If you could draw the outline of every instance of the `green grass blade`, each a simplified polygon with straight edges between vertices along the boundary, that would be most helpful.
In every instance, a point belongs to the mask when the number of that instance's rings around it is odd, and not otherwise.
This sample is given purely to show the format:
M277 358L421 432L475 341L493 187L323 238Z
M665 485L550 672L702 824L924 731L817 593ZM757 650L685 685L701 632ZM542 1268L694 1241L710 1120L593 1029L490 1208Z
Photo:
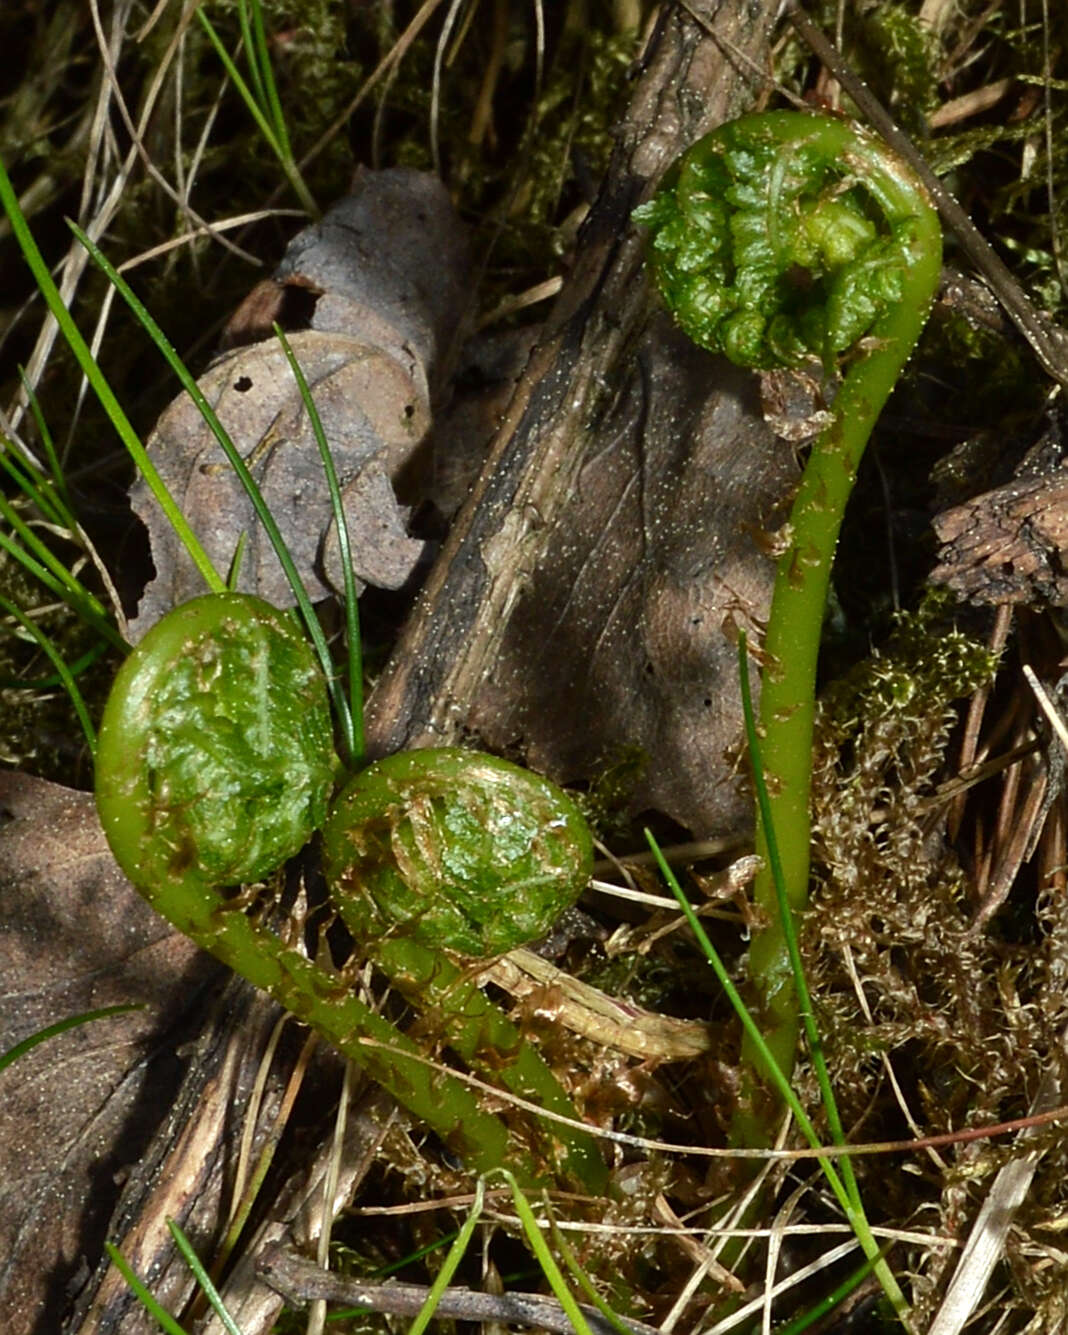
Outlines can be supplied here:
M202 7L196 9L197 17L214 48L228 76L232 81L271 150L277 158L290 184L302 205L312 217L318 217L320 212L288 149L288 136L284 144L279 138L253 91L240 73ZM249 55L250 61L255 58L250 49Z
M260 0L251 0L252 30L252 40L247 47L250 67L255 70L261 97L261 105L270 118L285 161L292 162L293 156L285 117L274 76L263 16L263 6ZM248 0L242 0L241 7L243 28L247 22Z
M314 399L304 374L281 327L275 322L274 329L295 378L316 439L329 489L332 509L337 531L344 584L349 692L349 708L340 719L346 747L352 764L356 767L362 762L365 748L363 713L363 679L362 646L358 617L358 603L351 557L351 546L338 477L330 449Z
M630 1335L629 1329L622 1319L616 1314L595 1287L578 1260L557 1223L548 1200L544 1204L549 1218L554 1243L558 1251L562 1256L570 1273L583 1292L612 1328L622 1335Z
M106 610L70 571L67 565L59 559L37 535L35 531L4 496L0 493L0 514L37 562L51 573L57 586L65 590L61 597L73 605L85 604L99 617L110 624Z
M821 1143L814 1127L734 984L651 832L646 828L645 836L663 877L669 886L738 1017L748 1038L765 1069L765 1074L793 1114L802 1133L813 1149L821 1148ZM867 1258L876 1257L879 1249L861 1205L852 1195L829 1159L820 1158L820 1167ZM907 1313L908 1304L895 1278L884 1261L878 1260L873 1268L895 1312L903 1319ZM848 1164L848 1155L842 1158Z
M276 522L244 460L195 380L155 320L95 244L74 224L70 224L75 234L118 291L169 364L212 432L247 494L285 573L318 656L340 719L347 709L347 700L336 679L326 640L298 571ZM224 592L227 584L217 576L213 592Z
M577 1335L592 1335L588 1322L557 1264L547 1244L530 1205L512 1173L507 1170L501 1170L511 1189L516 1211L531 1249L551 1288Z
M20 364L18 372L36 426L47 457L54 485L61 496L73 521L73 510L67 490L65 477L55 447L53 437L43 413L36 393L26 376L23 368Z
M165 1310L139 1278L117 1248L110 1242L105 1242L105 1249L109 1257L131 1290L139 1300L144 1308L157 1322L166 1335L188 1335L177 1321Z
M200 1260L188 1239L174 1218L167 1218L167 1226L177 1246L211 1306L229 1335L243 1335L240 1329L225 1307L215 1285Z
M0 463L19 489L32 500L44 517L55 524L72 530L77 526L73 508L51 439L36 397L19 367L19 373L42 439L47 441L46 450L53 476L47 476L36 463L17 450L9 438L0 435Z
M46 690L63 684L61 677L58 673L39 678L27 679L14 676L0 676L0 689L28 690ZM98 642L67 666L70 675L76 678L96 662L108 648L107 644Z
M145 1008L142 1003L130 1003L106 1007L72 1016L41 1029L19 1042L0 1055L0 1072L12 1064L40 1044L70 1030L100 1019Z
M253 90L252 96L256 106L263 112L266 117L269 104L261 70L261 61L259 49L254 39L253 29L249 9L248 0L239 0L238 13L242 42ZM280 150L281 140L277 133L277 124L271 124Z
M228 78L232 81L271 150L282 161L282 147L278 140L273 128L262 111L259 100L238 69L202 6L197 6L196 15L201 25L213 46Z
M8 442L0 437L0 465L19 491L29 499L47 522L59 527L70 528L67 506L56 493L54 484L26 460L19 456L7 446Z
M773 1335L798 1335L832 1312L848 1298L885 1258L890 1249L890 1243L886 1243L874 1257L867 1258L862 1265L856 1268L828 1294L807 1310L776 1329Z
M91 755L95 760L96 748L96 733L83 697L70 670L48 636L7 599L0 595L0 609L16 620L33 639L50 660L69 696L87 741Z
M482 1212L484 1193L484 1179L480 1176L476 1183L473 1201L464 1223L451 1245L439 1271L431 1286L423 1306L408 1331L408 1335L422 1335L433 1316L444 1292L450 1283L468 1247Z
M729 975L721 959L658 845L651 831L646 829L644 833L662 876L672 891L687 921L745 1031L766 1069L767 1076L796 1119L802 1132L812 1148L821 1148L821 1142L812 1124L785 1074L768 1048L759 1027ZM820 1162L837 1197L851 1205L838 1175L828 1160Z
M247 544L248 536L247 531L242 531L239 535L226 577L227 589L232 592L237 590L242 562Z
M0 160L0 200L38 287L77 361L123 443L151 485L162 507L211 591L222 592L224 585L198 540L157 473L143 446L68 310L38 248L19 206L18 199L4 166ZM96 249L83 233L84 244Z
M58 598L68 604L115 648L125 655L130 648L114 627L96 599L75 581L76 591L55 577L50 571L8 535L0 529L0 549L7 552Z

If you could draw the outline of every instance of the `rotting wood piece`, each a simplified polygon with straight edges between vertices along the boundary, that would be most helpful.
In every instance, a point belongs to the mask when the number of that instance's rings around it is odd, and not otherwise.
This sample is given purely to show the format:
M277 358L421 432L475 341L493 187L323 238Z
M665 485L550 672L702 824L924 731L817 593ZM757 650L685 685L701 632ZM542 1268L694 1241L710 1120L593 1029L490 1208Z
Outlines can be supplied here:
M720 832L748 819L748 801L736 790L728 752L741 733L730 624L762 620L770 597L772 566L756 539L795 474L792 456L761 421L754 383L682 343L665 320L649 321L651 302L642 273L642 238L629 213L680 150L710 128L753 105L753 72L763 68L775 12L771 6L703 5L704 26L682 11L666 10L652 38L609 174L579 238L576 261L528 365L484 470L448 539L405 632L369 703L368 734L373 754L478 736L495 749L512 749L562 780L593 775L624 748L639 748L651 761L633 805L660 808L700 834ZM605 538L620 547L608 560Z
M1061 608L1068 606L1068 479L1062 413L1050 412L1045 431L1025 455L1011 480L936 515L931 524L940 543L939 563L930 576L932 582L946 584L960 599L988 605L1015 604Z

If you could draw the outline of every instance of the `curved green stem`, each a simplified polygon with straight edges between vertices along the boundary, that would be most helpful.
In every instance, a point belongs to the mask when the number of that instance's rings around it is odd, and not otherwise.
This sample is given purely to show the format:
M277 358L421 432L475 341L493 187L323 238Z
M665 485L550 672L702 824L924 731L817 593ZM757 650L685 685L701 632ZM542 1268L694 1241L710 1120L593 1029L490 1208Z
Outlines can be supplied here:
M779 561L764 648L768 659L761 682L760 721L764 734L763 757L788 902L795 912L807 904L811 839L810 801L817 664L830 577L842 519L863 452L879 415L924 326L940 273L941 235L936 216L920 184L911 180L903 163L866 136L858 139L852 150L881 189L883 209L897 227L908 266L900 297L873 323L868 338L871 346L860 354L837 390L831 423L813 445L790 515L791 542ZM766 835L762 823L758 825L757 850L766 860L755 887L756 900L770 915L771 925L755 937L750 949L750 971L766 1002L769 1044L786 1070L792 1066L798 1027L796 996L766 853Z
M593 845L584 818L569 797L546 780L494 756L453 748L429 748L394 754L377 761L353 777L336 800L323 832L324 868L335 908L355 941L426 1018L426 1034L448 1045L467 1065L491 1083L567 1118L578 1117L570 1098L549 1065L502 1010L481 992L475 981L481 962L544 935L564 908L574 903L589 879ZM529 1133L532 1152L555 1177L561 1174L594 1195L604 1191L607 1179L604 1161L589 1133L554 1122L543 1122Z
M349 979L301 953L228 899L217 887L259 881L299 851L324 820L336 770L326 685L310 647L290 617L251 595L224 593L197 598L172 611L152 628L126 660L116 679L101 722L96 751L96 801L102 824L117 862L147 901L173 925L322 1034L446 1140L474 1172L484 1172L510 1162L528 1183L548 1179L552 1153L537 1157L457 1077L421 1060L418 1047L354 995Z
M528 1186L544 1181L529 1154L511 1138L504 1122L480 1106L479 1096L456 1077L423 1061L420 1048L354 994L349 980L309 960L307 956L246 915L240 906L227 903L222 893L191 876L180 884L159 882L139 887L146 900L178 929L323 1036L440 1136L473 1173L486 1173L507 1163Z
M667 302L690 337L743 365L767 368L799 365L818 357L828 377L843 363L830 424L814 443L793 504L786 549L779 561L766 639L760 708L766 776L783 869L787 911L799 912L808 901L811 761L817 663L830 574L844 510L871 430L926 321L940 271L941 240L937 217L921 184L883 143L848 121L791 112L773 112L732 121L697 143L671 170L660 193L634 215L650 228L651 265ZM750 947L750 974L762 998L769 1047L783 1071L793 1069L798 1030L797 999L773 880L767 868L758 878L754 894L770 921ZM767 855L766 837L758 815L757 850Z
M550 1066L506 1014L483 993L477 984L442 951L433 950L408 937L398 936L381 939L374 952L375 960L403 995L428 1015L432 1033L439 1032L450 1048L473 1070L490 1082L500 1085L518 1097L576 1121L578 1113ZM560 1123L545 1122L541 1143L536 1146L538 1158L591 1194L604 1194L608 1177L605 1163L592 1136Z

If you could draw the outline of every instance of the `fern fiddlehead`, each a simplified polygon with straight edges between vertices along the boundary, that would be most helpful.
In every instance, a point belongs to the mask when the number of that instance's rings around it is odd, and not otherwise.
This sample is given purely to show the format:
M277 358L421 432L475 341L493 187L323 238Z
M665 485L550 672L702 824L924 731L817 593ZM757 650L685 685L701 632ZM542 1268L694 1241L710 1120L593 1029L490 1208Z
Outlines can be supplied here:
M134 884L176 884L196 878L209 886L259 880L299 851L323 821L337 772L332 725L324 680L308 644L289 617L256 597L220 592L185 603L153 628L120 668L101 723L96 788L98 812L115 856Z
M268 878L324 825L333 902L357 941L417 1007L435 1015L441 1040L484 1078L572 1120L576 1111L550 1067L509 1018L485 996L455 957L497 954L544 933L587 883L593 853L586 823L565 794L538 776L490 756L457 750L409 752L387 758L356 775L332 802L340 767L334 755L327 687L309 646L289 615L250 595L221 592L178 606L153 627L120 668L101 721L96 768L97 806L110 846L130 882L176 927L318 1031L443 1137L473 1170L484 1172L506 1163L527 1183L561 1178L595 1192L604 1187L606 1167L590 1136L573 1128L546 1124L520 1142L478 1096L449 1072L424 1063L419 1046L358 998L346 973L277 932L224 887Z
M831 569L844 509L870 432L925 323L940 272L941 233L925 191L902 161L870 134L843 119L792 112L771 112L744 117L720 127L690 148L669 171L657 195L633 216L649 229L648 253L655 280L678 323L698 343L746 367L792 367L818 359L826 375L837 379L831 422L813 444L792 506L785 549L779 560L764 648L760 709L764 762L788 902L794 911L805 906L809 879L811 758L817 662ZM749 971L763 1000L769 1046L783 1070L793 1066L798 1026L796 998L771 875L766 868L757 880L756 897L773 924L753 938ZM758 851L767 855L765 833L758 822Z
M497 757L455 748L432 748L391 754L360 772L339 793L323 831L326 873L334 905L357 944L378 963L399 991L422 1010L434 1009L444 1042L477 1072L523 1098L572 1119L575 1111L550 1067L507 1015L487 998L467 973L472 962L506 952L546 934L563 910L575 904L592 871L592 840L584 818L566 794L541 777ZM558 1123L550 1128L554 1147L541 1155L591 1191L603 1190L606 1180L603 1158L588 1135Z

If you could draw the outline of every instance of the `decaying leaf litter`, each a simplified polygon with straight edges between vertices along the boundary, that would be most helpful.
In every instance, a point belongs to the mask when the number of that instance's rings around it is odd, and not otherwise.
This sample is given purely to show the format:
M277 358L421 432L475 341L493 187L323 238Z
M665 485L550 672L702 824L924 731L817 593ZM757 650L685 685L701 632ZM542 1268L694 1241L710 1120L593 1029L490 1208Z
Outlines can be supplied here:
M718 47L681 14L662 19L655 54L635 69L616 162L568 261L564 287L526 363L494 359L488 337L460 363L459 383L492 394L494 377L519 384L494 446L496 462L455 522L372 704L372 735L382 750L421 739L473 734L592 787L611 812L660 811L694 834L742 834L749 800L738 783L737 718L724 625L759 629L761 578L769 578L757 538L772 529L795 464L762 419L754 390L682 345L662 318L648 323L637 239L625 222L637 183L662 171L672 149L754 98L753 82L724 72ZM1040 849L1022 875L1016 806L1029 798L1036 759L1031 708L1006 668L964 739L968 758L993 762L1016 746L1033 749L968 799L949 787L959 763L939 742L958 717L953 701L983 675L981 656L934 618L888 638L879 608L887 577L853 587L848 573L883 565L887 509L875 476L856 500L855 539L837 589L844 612L828 644L829 663L845 665L879 645L881 655L832 696L821 836L825 886L809 925L808 949L839 1084L861 1140L902 1124L907 1116L889 1100L886 1060L916 1125L936 1132L1025 1112L1038 1077L1060 1054L1058 867L1063 864L1060 801L1027 815ZM733 1032L679 931L652 941L637 922L626 929L628 949L597 970L598 950L579 941L568 961L588 976L671 1011L686 997L722 1034L715 1062L647 1070L555 1037L560 1064L586 1074L588 1110L618 1117L623 1099L643 1127L717 1144L732 1092ZM924 438L915 416L944 430L945 384L968 386L976 411L949 428L981 454L982 376L958 355L961 342L990 338L991 385L1018 354L996 335L963 332L946 315L915 378L909 407L893 409L879 457L890 483L895 555L905 602L934 561L918 464L947 454L945 439ZM1057 1290L1058 1151L1049 1146L990 1294L1052 1328ZM903 1224L924 1204L941 1203L940 1234L963 1237L997 1160L979 1146L959 1152L970 1178L934 1167L924 1179L894 1171L885 1218ZM648 1183L678 1215L709 1200L723 1179L682 1157L662 1163ZM970 86L961 60L965 36L947 25L923 96L940 110ZM650 1311L659 1321L685 1284L685 1257L666 1241L645 1253ZM1010 644L1055 677L1058 652L1045 613L1024 612ZM954 1251L909 1243L902 1263L925 1276L918 1297L933 1310ZM974 140L1041 145L1040 122L1027 124L1027 83L1017 86L1018 130L978 125L957 107ZM1014 386L1020 456L1052 425L1038 422L1039 377L1032 371L1027 386ZM768 29L718 32L760 64ZM387 1156L410 1177L432 1163L394 1143ZM994 23L990 78L1013 47ZM442 542L442 521L424 508L420 541ZM956 615L972 640L990 633L980 613ZM899 79L916 78L916 53L902 37ZM953 504L990 488L962 472ZM1009 888L999 913L984 918L981 907L1000 882ZM710 548L702 522L713 505L720 515ZM410 112L414 94L398 81L396 105ZM726 470L711 481L701 449ZM949 800L954 844L942 833ZM222 320L240 299L202 318ZM910 466L895 466L905 437ZM699 1293L687 1321L711 1301ZM173 392L158 382L156 408ZM553 1012L549 995L531 1013ZM602 931L612 923L598 899Z

